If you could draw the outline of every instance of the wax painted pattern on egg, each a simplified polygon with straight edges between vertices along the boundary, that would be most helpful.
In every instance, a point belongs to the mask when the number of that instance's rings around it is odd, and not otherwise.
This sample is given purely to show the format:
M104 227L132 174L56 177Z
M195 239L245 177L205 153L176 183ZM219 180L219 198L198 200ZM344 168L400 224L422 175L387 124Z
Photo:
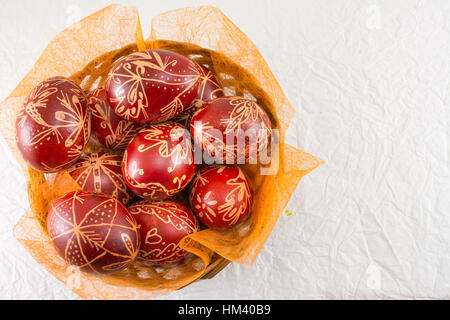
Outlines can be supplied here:
M92 132L100 143L108 149L117 150L125 149L131 140L144 126L124 119L115 114L115 113L107 101L106 92L104 88L100 88L91 92L87 97L89 107L91 112Z
M193 149L190 137L188 131L178 123L172 122L168 122L151 126L142 130L130 143L125 152L122 167L125 180L129 188L138 195L144 198L152 200L163 200L172 197L184 189L194 176L196 169L196 165L194 162Z
M231 166L211 166L200 169L192 183L190 191L190 199L191 208L199 219L206 225L212 228L226 228L234 226L240 223L249 215L252 205L252 190L249 182L245 174L240 168Z
M197 95L198 83L200 76L200 70L194 62L176 53L165 50L148 50L146 51L133 53L117 62L109 73L105 86L110 104L114 109L117 115L127 120L140 123L155 123L167 121L187 109Z
M78 159L89 140L90 130L90 115L88 111L86 98L80 87L70 79L63 77L55 77L46 80L37 85L28 96L16 119L16 141L19 149L27 163L35 169L45 172L55 172L65 169Z
M245 161L247 164L250 159L256 159L259 154L266 151L269 146L272 133L271 122L266 112L255 102L246 98L236 97L222 97L209 102L202 108L195 113L190 124L191 134L194 138L196 144L200 146L212 156L222 160L228 164L237 164L238 153L244 153ZM227 135L239 137L247 137L251 143L245 143L245 149L240 150L236 139L231 144L227 139ZM255 146L255 150L250 149L250 145ZM201 130L195 128L201 127Z
M60 256L64 258L69 264L77 266L84 272L95 274L110 274L123 270L133 262L137 255L140 243L137 223L126 207L113 198L82 192L73 192L53 202L47 218L47 228L50 239Z
M140 232L142 243L138 257L144 264L156 266L159 265L172 265L181 262L186 256L187 252L182 249L178 246L179 241L187 235L194 233L200 230L199 224L189 209L180 203L175 201L164 201L160 202L142 201L130 207L130 212L136 219L140 227Z
M83 155L78 162L68 169L69 173L82 189L83 191L107 195L117 199L124 204L126 204L131 200L133 196L132 192L128 189L122 174L122 156L117 155L104 152L98 153L91 153Z
M212 72L209 69L202 65L198 64L198 68L200 69L200 75L198 91L197 96L188 108L172 119L186 127L188 127L193 115L200 109L204 106L206 102L213 100L220 97L224 97L224 92L219 82Z

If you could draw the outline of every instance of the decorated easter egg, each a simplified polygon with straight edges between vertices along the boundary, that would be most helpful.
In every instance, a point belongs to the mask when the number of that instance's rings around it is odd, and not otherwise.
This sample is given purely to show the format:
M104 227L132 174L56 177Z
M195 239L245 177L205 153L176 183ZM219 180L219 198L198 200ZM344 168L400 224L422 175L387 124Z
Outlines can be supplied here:
M140 242L138 227L135 220L126 207L117 200L106 196L76 191L68 194L52 202L47 219L47 228L50 239L59 255L68 263L79 267L84 272L95 274L109 274L121 271L131 264L138 254Z
M252 206L252 191L250 183L243 171L239 167L233 166L207 166L199 170L190 187L189 199L192 210L202 223L211 228L218 229L224 229L233 227L243 222L249 216Z
M178 202L169 200L158 202L152 202L148 200L144 200L133 205L128 209L137 221L142 242L139 250L138 259L148 266L172 266L180 263L185 259L187 252L179 247L180 240L186 236L200 230L199 224L189 208Z
M196 173L196 165L194 162L193 149L189 133L184 127L177 123L173 122L167 122L165 123L151 125L141 131L130 143L125 151L122 166L124 177L129 189L139 196L151 200L163 200L172 197L184 189Z
M85 95L79 86L70 79L63 77L54 77L41 82L34 88L26 99L16 118L16 141L21 154L28 165L37 170L48 173L55 172L68 168L78 159L89 140L90 132L90 116Z
M106 92L104 88L98 88L87 95L88 104L91 112L91 122L92 132L100 143L108 149L118 150L125 149L128 144L131 140L143 126L139 124L126 120L116 115L114 111L110 106L107 100Z
M117 155L104 152L98 153L91 153L83 155L74 165L67 170L72 177L85 192L101 194L109 196L119 200L122 204L127 204L133 196L132 192L127 187L122 174L122 156Z
M116 114L127 120L140 123L157 123L167 121L183 111L190 105L197 95L198 83L200 76L200 71L197 64L181 55L167 50L148 50L146 51L133 53L115 63L108 76L105 86L109 103L113 107Z
M212 72L209 69L202 65L198 65L200 72L199 86L197 96L188 108L184 111L172 119L186 127L188 127L191 119L193 115L209 101L224 96L224 92L219 82Z
M270 142L272 132L270 119L264 110L253 101L251 100L239 97L222 97L209 102L201 109L196 112L191 121L190 126L191 134L194 139L195 143L205 151L219 163L233 164L254 163L258 163L258 156L266 156L270 153L268 149Z

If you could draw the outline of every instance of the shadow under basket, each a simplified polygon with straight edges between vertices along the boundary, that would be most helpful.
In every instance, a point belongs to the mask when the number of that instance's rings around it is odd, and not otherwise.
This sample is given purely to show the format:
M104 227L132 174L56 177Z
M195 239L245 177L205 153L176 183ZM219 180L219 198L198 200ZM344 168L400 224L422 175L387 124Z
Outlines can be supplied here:
M272 123L273 128L279 128L278 118L269 111L273 108L270 97L259 87L256 79L246 70L233 62L222 54L214 51L203 48L193 44L162 40L153 42L146 42L146 48L171 50L189 58L194 61L209 68L217 77L223 86L226 95L234 95L241 96L252 99L258 103L268 114ZM109 71L113 63L122 57L138 51L136 44L131 44L120 49L109 52L93 60L82 70L72 75L71 79L78 83L86 93L104 85ZM209 264L200 279L211 279L226 267L231 262L216 253L214 253ZM36 197L35 192L37 187L41 185L45 182L46 178L42 173L29 168L28 193L31 201ZM91 141L84 152L91 152L108 151L101 146ZM43 228L46 229L45 224L46 217L35 217ZM129 267L132 269L139 268L135 263Z

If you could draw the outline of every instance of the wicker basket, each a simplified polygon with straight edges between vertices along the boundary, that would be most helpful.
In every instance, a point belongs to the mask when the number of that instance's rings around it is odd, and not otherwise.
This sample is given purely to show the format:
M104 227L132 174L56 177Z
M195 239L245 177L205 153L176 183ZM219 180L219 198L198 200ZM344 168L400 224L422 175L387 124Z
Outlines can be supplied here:
M232 62L221 54L217 52L202 48L196 45L171 41L160 40L154 43L146 42L146 48L152 48L167 49L183 55L191 59L200 64L207 66L215 74L212 56L220 56L220 61L226 61L226 65L227 74L216 74L224 88L227 95L233 95L244 96L252 98L263 108L267 111L275 128L278 122L269 111L268 105L270 100L262 89L254 85L258 81L247 81L254 78L245 69ZM98 87L103 85L105 81L112 64L120 58L129 54L137 51L137 45L133 44L103 55L93 60L82 70L71 76L71 79L80 84L84 91L88 92ZM201 279L208 279L213 278L231 262L215 253ZM44 175L29 168L28 195L33 197L35 187L41 185L45 180ZM97 152L102 150L101 146L91 143L86 148L87 152ZM238 79L248 79L244 83ZM39 222L45 228L44 221Z
M244 264L252 264L255 260L302 177L321 165L324 161L284 143L284 135L295 112L264 59L250 39L219 10L213 7L196 7L179 9L159 15L153 19L150 39L176 39L180 42L162 40L151 42L144 41L136 8L112 5L82 20L77 27L64 30L50 43L32 69L5 101L1 103L0 114L1 121L0 129L17 160L26 173L30 206L13 229L14 236L28 251L34 259L60 281L84 299L152 299L186 286L196 280L212 278L229 264L229 260ZM171 268L147 268L137 261L121 272L103 277L79 272L78 268L70 268L54 249L46 234L46 217L52 201L79 188L67 172L48 176L26 166L15 143L15 115L32 87L43 79L56 75L69 76L87 92L103 85L113 63L123 56L144 49L168 49L179 53L211 69L220 81L227 96L237 95L254 100L266 111L279 138L275 166L276 173L267 175L260 174L261 167L257 165L247 165L243 168L253 182L255 194L252 216L242 225L225 232L204 230L183 239L182 246L192 253L184 263ZM86 148L86 152L99 152L103 148L93 141ZM200 43L215 50L206 49L192 43ZM117 29L117 18L125 22Z

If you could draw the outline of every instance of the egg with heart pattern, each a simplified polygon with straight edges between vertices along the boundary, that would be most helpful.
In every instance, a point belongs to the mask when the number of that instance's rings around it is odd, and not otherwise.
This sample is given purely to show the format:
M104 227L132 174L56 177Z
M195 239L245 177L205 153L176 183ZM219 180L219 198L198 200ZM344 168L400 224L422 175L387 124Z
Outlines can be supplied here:
M199 231L200 227L195 217L192 213L189 208L178 202L171 200L156 202L145 200L129 206L130 212L136 220L139 226L139 230L142 241L137 259L149 266L172 266L180 263L185 259L187 252L179 247L179 243L181 239L188 235Z

